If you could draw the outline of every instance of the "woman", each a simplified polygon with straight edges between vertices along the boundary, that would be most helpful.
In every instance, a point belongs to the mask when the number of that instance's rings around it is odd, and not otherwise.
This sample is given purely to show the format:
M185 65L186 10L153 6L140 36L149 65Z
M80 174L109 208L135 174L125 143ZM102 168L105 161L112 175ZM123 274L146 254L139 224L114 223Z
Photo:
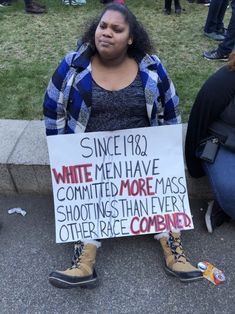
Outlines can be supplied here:
M214 128L215 121L227 126L226 128L234 128L234 135L235 133L235 105L235 51L230 56L228 65L222 67L206 81L200 90L193 105L189 119L185 148L186 160L189 172L192 176L198 178L207 175L209 179L215 195L215 201L210 202L208 208L206 215L206 224L209 232L212 232L215 227L220 225L230 217L235 220L235 163L234 152L222 145L215 145L207 144L208 151L206 151L204 143L206 138L213 136L214 132L208 129ZM211 158L210 162L204 160L206 152L208 161ZM214 156L208 156L213 153L214 151Z
M57 69L50 82L45 96L44 107L46 130L47 135L79 132L104 131L180 123L180 116L178 106L178 98L175 89L158 57L146 54L152 49L148 35L127 7L116 3L106 6L101 15L89 28L80 42L78 51L68 54ZM56 271L51 273L49 279L52 285L62 288L73 287L94 283L97 279L94 267L97 249L100 245L99 241L92 240L76 244L72 267L64 271ZM166 259L166 270L184 282L201 278L201 273L189 263L184 254L179 231L168 234L157 235L163 248Z

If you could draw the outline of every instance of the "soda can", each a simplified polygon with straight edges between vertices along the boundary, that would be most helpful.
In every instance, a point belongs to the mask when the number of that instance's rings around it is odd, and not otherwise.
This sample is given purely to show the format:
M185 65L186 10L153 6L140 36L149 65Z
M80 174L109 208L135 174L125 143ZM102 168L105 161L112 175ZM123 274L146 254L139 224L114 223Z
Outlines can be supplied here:
M204 262L199 262L198 265L197 264L199 270L203 273L203 277L208 280L217 285L224 282L225 280L225 276L223 272L217 268L212 264L207 261L202 261Z
M214 270L214 280L215 284L219 284L225 281L225 276L223 272L218 270Z

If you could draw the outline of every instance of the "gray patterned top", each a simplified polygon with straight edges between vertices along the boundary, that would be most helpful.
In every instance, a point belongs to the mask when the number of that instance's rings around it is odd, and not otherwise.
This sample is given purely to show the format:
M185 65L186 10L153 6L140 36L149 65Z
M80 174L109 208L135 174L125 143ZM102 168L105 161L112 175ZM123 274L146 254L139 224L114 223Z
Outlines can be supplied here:
M110 91L100 87L93 79L92 86L92 102L91 113L86 130L86 132L107 131L122 129L136 128L149 126L150 124L147 114L145 97L141 79L139 74L139 72L134 81L129 86L117 91Z

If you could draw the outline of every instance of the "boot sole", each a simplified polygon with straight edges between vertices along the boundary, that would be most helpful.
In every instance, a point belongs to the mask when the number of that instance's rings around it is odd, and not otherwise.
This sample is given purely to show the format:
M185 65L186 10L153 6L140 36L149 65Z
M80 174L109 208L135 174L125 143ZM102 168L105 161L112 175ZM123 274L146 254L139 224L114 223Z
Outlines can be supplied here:
M98 279L96 274L94 271L93 277L83 281L79 282L74 282L68 281L64 279L53 276L49 276L49 280L50 284L57 288L65 289L69 289L78 287L88 289L92 289L97 287L98 285Z
M180 275L172 271L167 267L165 266L164 268L166 273L177 278L182 282L190 282L199 280L203 279L203 276L188 278L181 278Z
M57 278L51 277L49 277L49 280L50 284L57 288L66 289L70 289L78 287L86 289L90 289L95 288L98 286L98 281L97 279L93 279L95 280L79 283L72 283L65 281L62 280Z

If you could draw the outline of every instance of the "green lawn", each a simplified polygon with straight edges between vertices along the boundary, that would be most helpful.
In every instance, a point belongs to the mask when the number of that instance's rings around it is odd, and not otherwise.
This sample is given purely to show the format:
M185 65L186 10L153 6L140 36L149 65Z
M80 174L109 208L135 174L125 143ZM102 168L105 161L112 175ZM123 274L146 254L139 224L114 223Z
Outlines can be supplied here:
M0 106L0 119L42 119L42 102L45 89L50 78L61 58L69 51L75 49L77 41L88 21L104 7L98 0L87 0L87 5L80 7L66 7L62 5L60 0L48 0L43 2L49 7L48 14L38 15L25 14L23 2L19 0L8 8L0 8ZM154 44L156 54L161 58L177 88L181 104L181 110L184 121L187 121L188 115L196 94L200 87L207 78L211 74L223 64L219 62L210 62L202 58L202 52L217 47L217 43L203 36L202 32L208 9L202 5L188 3L186 0L182 0L182 5L185 10L181 16L172 15L164 16L162 12L164 0L126 0L126 4L130 7L149 32ZM230 8L226 14L225 20L227 24L231 14Z

